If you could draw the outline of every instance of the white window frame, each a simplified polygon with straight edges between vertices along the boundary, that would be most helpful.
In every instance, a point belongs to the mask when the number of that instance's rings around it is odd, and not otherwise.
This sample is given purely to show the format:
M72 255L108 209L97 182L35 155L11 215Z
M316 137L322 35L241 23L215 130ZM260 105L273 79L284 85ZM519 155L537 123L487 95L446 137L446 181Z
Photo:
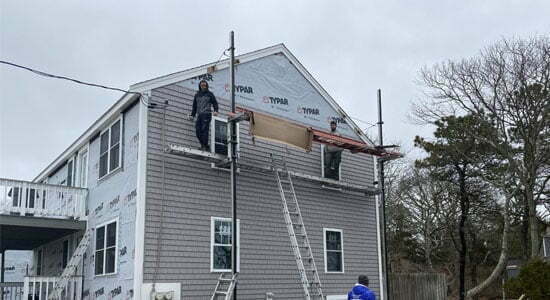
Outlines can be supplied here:
M80 149L76 157L77 157L77 178L76 176L77 181L77 185L76 186L83 188L87 188L88 184L88 180L89 160L89 144L87 144L87 145ZM82 157L85 153L86 155L86 170L82 170ZM82 181L83 177L82 174L85 174L86 181L84 185Z
M325 177L324 164L324 153L325 145L323 144L320 145L321 149L320 157L321 155L321 177L326 179L330 179L334 180L335 179ZM339 166L339 171L338 169L339 175L339 180L337 181L342 181L342 161Z
M227 124L227 137L230 138L230 128L229 124L228 119L223 117L213 116L210 125L210 152L215 154L215 124L216 120L223 122ZM240 124L238 123L236 124L237 136L237 157L240 152ZM231 145L228 140L228 150L227 157L231 159ZM211 163L211 167L217 169L224 170L228 170L230 169L217 167L215 163ZM241 171L238 168L237 171Z
M118 270L118 258L119 260L118 253L119 246L118 244L119 242L120 224L118 216L117 218L111 220L100 224L95 227L93 245L94 252L94 256L93 269L94 277L99 277L113 275L117 274ZM106 273L107 249L106 245L107 241L107 225L111 224L116 222L116 232L115 249L115 253L114 272L110 273ZM104 249L103 264L103 274L96 274L95 266L95 262L97 258L96 254L97 250L96 245L97 235L97 229L101 227L105 227L104 236L104 246L103 251Z
M66 182L67 186L75 187L76 186L75 182L76 176L75 177L76 165L76 161L74 156L72 156L67 162L67 177ZM69 185L69 178L68 174L70 169L72 169L71 171L71 175L70 182L71 180L71 185ZM71 166L71 168L68 167Z
M220 117L216 116L213 116L212 119L210 126L210 151L211 153L215 153L215 149L214 145L215 141L215 121L219 121L223 122L227 124L227 136L229 140L230 138L230 128L229 123L227 118ZM239 123L236 124L237 134L237 154L239 153L240 147L240 127ZM231 158L231 146L228 140L228 151L227 156Z
M324 263L325 273L338 274L346 273L345 272L345 266L344 261L345 263L344 254L344 245L343 230L339 229L331 228L323 228L323 243ZM341 248L341 259L342 271L328 271L327 261L326 234L327 230L329 232L339 232L340 234ZM331 250L329 251L333 251L335 250Z
M61 265L64 269L69 263L73 253L72 248L73 241L73 237L72 235L62 240L62 252L61 250L62 258L62 264L63 262L63 251L64 247L63 245L66 241L67 243L67 251L66 255L67 265L65 266Z
M44 276L45 266L44 257L45 259L44 251L45 253L45 247L43 246L36 248L36 253L35 258L36 256L36 261L35 265L36 267L35 272L36 276ZM40 273L39 275L38 269L40 267ZM38 265L39 259L40 261L40 266Z
M115 172L120 169L121 169L122 165L122 158L123 136L123 116L121 113L121 116L109 124L106 129L100 132L99 139L99 157L98 161L99 163L98 176L98 180L100 180ZM120 126L119 131L120 129L119 142L119 149L118 153L119 159L119 165L114 169L110 171L111 151L114 145L111 145L111 129L114 124L120 120ZM108 138L107 161L107 172L101 177L101 136L106 132L108 132Z
M217 217L211 217L211 229L210 252L210 272L232 272L232 269L214 269L214 247L216 244L214 243L215 221L227 221L231 222L232 220L231 218ZM238 251L237 256L237 271L240 272L240 221L241 220L237 219L237 247ZM233 242L231 246L233 248Z

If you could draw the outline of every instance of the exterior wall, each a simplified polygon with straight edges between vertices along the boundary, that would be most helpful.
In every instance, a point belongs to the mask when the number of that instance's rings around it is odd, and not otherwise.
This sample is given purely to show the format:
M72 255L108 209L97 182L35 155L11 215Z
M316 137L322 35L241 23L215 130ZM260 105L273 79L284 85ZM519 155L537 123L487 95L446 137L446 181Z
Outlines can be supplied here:
M33 264L31 269L29 273L35 275L37 274L38 251L42 249L43 261L42 265L43 269L41 276L58 276L62 273L63 269L62 265L63 249L63 243L65 240L69 240L69 252L71 256L79 241L83 234L83 232L75 232L75 233L65 236L59 239L34 249L32 257L33 259Z
M139 137L139 102L123 114L123 122L121 168L99 180L100 137L90 140L88 147L88 204L88 228L93 228L113 220L118 220L117 227L117 271L114 275L94 276L95 233L91 236L91 240L85 255L83 273L84 278L83 299L108 298L129 299L133 297L134 256L135 250L134 240L135 236L136 202L138 142ZM45 272L43 274L49 276L57 276L61 275L62 243L66 237L43 246ZM67 165L48 177L48 182L58 184L67 178ZM36 254L38 249L34 249L34 253L36 263ZM33 266L33 275L36 271L36 266ZM77 246L74 242L72 248ZM105 124L105 128L111 124ZM80 236L84 233L76 233Z
M144 282L180 282L182 299L209 299L220 274L210 272L210 255L211 217L231 217L230 184L230 174L225 170L211 168L210 163L191 159L162 155L162 135L163 109L149 110L145 231ZM326 296L346 294L356 281L358 274L369 274L372 288L378 293L379 289L376 211L374 198L357 193L325 189L318 183L294 179L295 188ZM238 217L240 221L240 268L238 294L241 299L263 299L266 292L273 292L277 299L303 299L303 294L283 215L281 202L273 174L251 173L243 170L238 176ZM270 153L285 155L291 170L317 176L321 176L320 145L314 145L313 151L307 153L279 144L258 140L253 144L248 133L248 123L242 122L240 128L240 161L258 161L268 164ZM152 90L152 102L163 102L168 99L170 105L166 110L166 143L176 143L198 148L193 123L183 116L190 114L194 91L175 85ZM345 150L342 160L342 181L364 185L372 185L374 178L373 157L362 154L352 154ZM328 274L324 273L323 228L343 229L344 266L345 274ZM218 99L221 114L225 115L229 108L228 100ZM157 266L157 248L160 255Z
M8 249L5 253L5 282L22 282L26 273L28 266L29 268L32 266L33 252L31 251L21 251L15 250L9 251Z
M89 144L88 203L88 227L93 228L110 221L118 219L117 228L117 271L115 275L94 276L94 263L95 235L92 236L92 240L84 258L84 275L85 281L83 291L83 299L108 298L131 298L133 294L134 257L135 249L134 241L135 231L137 171L139 112L139 104L134 106L123 114L122 159L122 168L98 180L99 174L99 165L100 137L95 139Z

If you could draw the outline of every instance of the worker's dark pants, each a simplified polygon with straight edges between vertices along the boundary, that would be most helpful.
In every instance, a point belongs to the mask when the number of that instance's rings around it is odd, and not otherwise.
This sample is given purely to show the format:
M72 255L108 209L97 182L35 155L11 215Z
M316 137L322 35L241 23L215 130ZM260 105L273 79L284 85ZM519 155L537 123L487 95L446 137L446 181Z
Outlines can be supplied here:
M209 142L209 128L211 120L211 114L209 113L202 113L197 116L196 125L195 123L196 131L196 135L201 145L205 147L208 146Z
M337 180L339 180L339 169L341 161L341 157L342 151L338 151L330 152L327 151L323 154L325 154L324 159L324 172L325 178L329 178Z

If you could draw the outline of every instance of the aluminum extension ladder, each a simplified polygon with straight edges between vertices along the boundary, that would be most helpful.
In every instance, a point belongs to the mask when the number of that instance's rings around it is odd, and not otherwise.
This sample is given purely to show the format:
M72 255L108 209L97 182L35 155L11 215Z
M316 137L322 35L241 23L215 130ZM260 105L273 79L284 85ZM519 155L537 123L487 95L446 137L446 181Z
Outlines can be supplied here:
M300 210L290 173L287 168L285 160L277 160L272 157L272 165L275 175L283 206L283 210L285 221L287 227L292 249L294 254L306 300L320 299L324 299L322 288L319 276Z
M55 283L53 291L49 296L48 299L62 299L62 292L66 289L69 279L74 276L81 262L89 244L90 244L91 239L94 229L87 229L70 259L67 265L63 271L58 281Z
M223 277L225 273L221 273L219 278L215 289L213 294L211 298L211 300L222 299L227 300L231 300L236 282L238 273L232 274L232 276L228 278L229 277Z

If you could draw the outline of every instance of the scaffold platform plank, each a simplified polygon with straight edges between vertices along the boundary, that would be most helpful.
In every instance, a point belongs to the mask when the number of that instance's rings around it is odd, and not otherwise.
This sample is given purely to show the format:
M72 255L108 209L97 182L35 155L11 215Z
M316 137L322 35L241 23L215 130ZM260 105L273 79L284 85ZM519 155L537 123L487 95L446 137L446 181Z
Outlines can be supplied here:
M217 166L227 166L231 160L226 156L181 145L173 144L168 144L165 149L165 152L174 155L213 163ZM353 191L362 192L368 195L375 195L379 193L380 189L340 181L292 171L288 171L290 175L304 180L321 183L329 187L338 188ZM267 163L263 164L256 162L250 162L238 160L237 163L237 167L242 171L247 170L269 174L273 171L273 167Z

